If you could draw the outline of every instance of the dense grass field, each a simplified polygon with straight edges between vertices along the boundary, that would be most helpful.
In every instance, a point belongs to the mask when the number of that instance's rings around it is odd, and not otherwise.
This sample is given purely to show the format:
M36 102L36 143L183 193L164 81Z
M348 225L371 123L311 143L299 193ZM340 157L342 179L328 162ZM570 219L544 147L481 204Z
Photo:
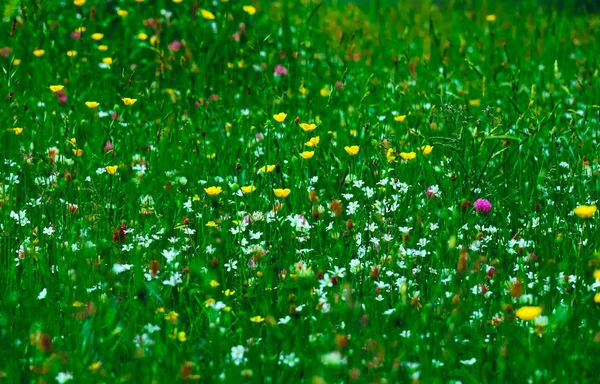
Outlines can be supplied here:
M451 1L362 2L359 7L339 1L67 0L5 0L1 2L0 89L0 383L166 383L184 381L207 383L597 383L600 376L600 214L595 212L600 190L600 16L574 3Z

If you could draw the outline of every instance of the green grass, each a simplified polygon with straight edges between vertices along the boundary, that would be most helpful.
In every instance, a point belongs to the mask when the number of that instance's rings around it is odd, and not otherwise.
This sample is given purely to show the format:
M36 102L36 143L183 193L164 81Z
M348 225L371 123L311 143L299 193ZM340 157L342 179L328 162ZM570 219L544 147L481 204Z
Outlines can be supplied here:
M2 4L0 140L0 380L8 383L99 382L161 383L182 380L208 382L404 383L595 382L600 372L600 297L598 213L584 219L573 213L576 206L597 204L600 187L600 48L600 17L572 4L558 9L549 4L489 2L371 2L358 7L337 2L285 1L87 1L79 7L72 2L15 0ZM488 214L473 209L477 199L487 199L493 206ZM529 321L518 308L535 306L542 314ZM276 197L274 189L287 189L288 197ZM302 129L303 122L317 125L311 133ZM358 145L355 156L344 148ZM316 147L304 144L319 136ZM126 106L123 97L138 100Z

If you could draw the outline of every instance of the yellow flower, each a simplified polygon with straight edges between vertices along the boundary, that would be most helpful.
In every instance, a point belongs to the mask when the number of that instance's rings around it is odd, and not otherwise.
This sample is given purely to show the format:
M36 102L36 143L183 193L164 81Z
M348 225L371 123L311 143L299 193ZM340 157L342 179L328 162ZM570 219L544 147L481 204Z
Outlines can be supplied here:
M389 148L386 155L387 161L390 162L394 161L396 158L395 154L395 150L391 148Z
M19 59L14 59L13 63L15 66L19 66L21 62L21 60Z
M15 135L19 135L23 132L23 128L21 127L17 127L19 128L12 128L12 132L13 131Z
M593 276L596 280L600 281L600 270L595 270L593 274Z
M127 17L128 15L128 11L119 9L118 11L117 9L117 14L122 17Z
M358 146L345 146L344 148L346 152L352 156L356 155L359 153L360 147Z
M574 213L581 218L588 219L586 218L591 218L595 213L597 209L596 205L586 206L588 205L581 205L574 209Z
M215 288L216 287L220 285L216 280L211 280L211 282L209 283L211 287Z
M320 94L322 97L326 97L328 96L330 92L329 89L325 88L323 88L320 90Z
M44 55L45 54L45 50L39 49L37 49L33 51L33 53L36 57L40 57Z
M263 317L259 316L255 316L250 318L250 321L256 323L260 323L264 321L265 319Z
M74 4L75 6L79 6L79 7L85 4L86 0L74 0Z
M214 186L212 186L208 188L204 188L205 192L210 196L215 196L221 193L222 192L222 188L220 186L216 187Z
M83 26L76 28L75 31L76 32L80 34L86 31L87 30L85 26Z
M49 86L49 88L53 93L58 92L65 88L64 87L63 85L53 85Z
M85 104L88 108L93 108L91 109L98 107L100 103L91 101L86 101Z
M77 51L73 50L70 50L66 52L67 56L69 57L73 57L77 55Z
M395 116L394 119L395 121L402 122L406 119L406 115L398 115L400 116Z
M81 149L74 149L72 150L75 155L75 156L80 157L82 156L83 152L83 150Z
M285 198L290 194L291 190L286 188L287 189L283 189L279 188L280 189L273 189L273 191L276 196L276 197Z
M184 342L187 341L186 335L184 331L180 331L179 333L178 331L177 337L180 342Z
M274 115L273 116L273 117L276 121L280 123L284 121L287 116L288 115L282 112Z
M112 166L106 166L105 168L108 174L113 175L115 174L118 168L117 164Z
M211 305L209 304L214 304L216 301L212 298L210 298L205 301L205 307L207 308Z
M102 62L107 65L112 65L113 62L112 58L108 57L102 59Z
M241 189L244 194L246 194L254 192L256 189L256 187L252 185L248 186L242 186Z
M215 15L209 11L204 9L201 9L201 13L202 17L206 19L211 20L215 19Z
M481 102L479 99L472 99L474 100L470 100L469 103L471 106L478 107L480 106Z
M315 124L301 123L300 125L301 129L307 132L310 132L316 129L317 126Z
M407 152L401 152L400 155L404 160L411 160L415 158L416 158L416 153L414 152L405 153Z
M522 320L532 320L536 318L541 315L542 311L542 308L538 306L524 306L515 311L516 316Z
M594 302L599 303L600 303L600 293L596 293L594 296Z
M181 0L173 0L174 3L180 3L183 1Z
M148 36L147 34L142 32L137 35L137 38L140 40L145 40L149 37Z
M423 152L424 155L428 155L432 152L433 148L433 146L428 145L424 145L426 146L420 147L418 149Z
M275 165L268 165L260 168L259 171L264 172L262 173L267 173L271 172L275 169Z
M306 141L305 146L314 147L316 147L318 144L320 140L320 138L321 137L317 136L312 138L307 142Z
M216 227L218 226L215 221L210 221L204 226L211 227Z
M177 312L173 311L172 311L168 313L164 318L169 321L173 323L177 321L178 317L179 316Z
M150 39L150 43L152 46L156 46L158 42L158 37L156 36L152 36Z
M224 292L225 296L231 296L236 293L235 292L235 291L228 289L225 291Z
M256 13L256 9L252 6L248 5L249 6L243 6L243 10L249 14L250 15L254 15Z
M102 51L106 51L108 50L108 46L104 45L99 45L98 48L98 50Z
M122 100L125 105L130 106L134 104L137 100L138 99L126 98L122 98Z
M496 16L493 14L491 14L486 16L486 21L491 22L497 21L496 20Z
M305 151L301 153L300 152L300 156L304 159L309 159L313 157L314 155L314 151Z
M73 307L79 308L80 307L84 306L85 304L80 301L76 301L73 303Z
M101 368L102 364L100 361L97 361L89 366L88 369L92 371L92 372L96 372L97 371Z
M97 41L101 40L104 36L102 33L93 33L91 36L92 39Z

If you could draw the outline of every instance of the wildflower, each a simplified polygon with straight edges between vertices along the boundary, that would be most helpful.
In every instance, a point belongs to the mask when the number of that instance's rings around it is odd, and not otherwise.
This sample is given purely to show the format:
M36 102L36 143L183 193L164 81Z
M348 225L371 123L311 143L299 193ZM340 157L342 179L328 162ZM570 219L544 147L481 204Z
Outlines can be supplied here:
M69 57L73 57L77 55L77 51L73 50L70 50L66 52L67 56Z
M475 209L477 213L485 214L489 213L492 207L492 205L488 200L484 199L478 199L472 204Z
M541 315L542 311L542 308L538 306L524 306L515 311L516 316L522 320L532 320L536 318Z
M254 15L256 12L256 8L250 5L246 6L243 6L242 9L247 13L250 15Z
M594 302L599 303L600 303L600 293L596 293L594 296Z
M142 32L137 35L137 38L140 40L145 40L149 37L148 36L147 34Z
M127 17L128 15L128 11L120 9L118 11L117 9L117 14L121 17Z
M306 132L310 132L316 129L317 126L315 124L301 123L300 126L302 130Z
M184 331L180 331L179 333L178 331L177 337L180 342L184 342L188 340L187 339L186 335Z
M257 316L251 317L250 320L251 322L260 323L264 321L265 319L259 315Z
M105 168L108 174L113 175L115 174L118 168L117 164L112 166L106 166Z
M218 226L215 221L210 221L204 226L211 227L216 227Z
M75 156L80 157L82 156L83 152L83 150L81 149L74 149L72 150L75 155Z
M79 7L85 4L86 0L74 0L74 5Z
M400 116L395 116L394 119L395 121L402 122L406 119L407 116L405 115L398 115Z
M593 277L598 281L600 281L600 270L595 270L593 274Z
M244 194L246 194L254 192L256 189L256 187L252 185L248 186L242 186L241 189Z
M496 20L496 15L492 14L486 16L486 21L491 22L497 21Z
M222 192L222 188L220 186L216 187L214 186L212 186L208 188L204 188L205 192L210 196L215 196L221 193Z
M86 101L85 104L87 107L93 109L93 108L97 108L99 105L99 103L94 101Z
M102 364L100 361L98 361L93 363L87 368L91 371L94 372L96 372L101 368Z
M45 54L45 50L39 49L37 49L33 51L33 54L37 57L41 57Z
M23 132L23 128L22 127L18 127L16 128L8 129L13 131L15 135L19 135Z
M177 312L173 311L172 311L165 315L165 320L169 321L174 324L177 320L179 315L178 314Z
M396 156L394 156L395 152L394 149L390 148L389 148L386 154L387 161L390 162L394 161L396 158Z
M69 372L59 372L55 379L58 383L63 384L69 381L73 380L73 375Z
M201 9L201 13L202 17L208 20L213 20L215 19L215 15L209 11L204 9Z
M479 107L481 103L482 102L478 99L473 99L469 101L469 105L476 107Z
M211 283L210 281L209 285L214 288L219 286L220 284L215 280L211 280Z
M268 165L260 168L259 171L264 172L262 173L267 173L271 172L275 169L275 165Z
M323 97L327 97L328 96L330 92L328 88L322 88L320 91L320 95Z
M92 39L97 41L101 40L104 36L102 33L93 33L91 36Z
M53 85L49 87L52 92L55 93L60 91L65 87L62 85Z
M320 138L321 137L317 136L312 138L307 142L306 141L305 146L311 147L315 147L319 144Z
M286 197L290 194L291 190L286 188L287 189L283 189L279 188L280 189L273 189L274 194L278 197L283 198L288 198Z
M416 158L416 153L414 152L405 153L407 152L401 152L400 155L404 160L411 160Z
M586 206L588 205L581 205L574 209L574 213L581 218L587 219L592 217L595 213L597 209L596 205Z
M274 69L274 75L279 77L284 76L285 76L288 74L288 70L284 67L282 65L278 64Z
M305 151L301 153L300 152L300 156L304 159L309 159L313 157L314 155L314 151Z
M282 123L288 115L282 112L274 115L273 116L273 117L277 122Z
M440 188L436 185L432 186L430 186L427 190L426 194L427 198L432 198L436 199L440 196L438 195L439 189Z
M134 104L137 100L138 99L134 99L125 97L126 98L122 98L123 103L128 106L130 106Z
M356 155L359 153L360 147L358 146L345 146L344 148L346 152L352 156Z
M419 147L418 150L423 152L424 155L428 155L432 152L433 148L433 146L427 145L421 147Z
M102 51L106 51L108 50L108 46L104 45L99 45L98 48L98 50ZM111 60L111 65L112 63L112 58Z
M104 64L109 65L109 66L113 64L113 62L112 58L108 57L104 58L103 57L102 61Z

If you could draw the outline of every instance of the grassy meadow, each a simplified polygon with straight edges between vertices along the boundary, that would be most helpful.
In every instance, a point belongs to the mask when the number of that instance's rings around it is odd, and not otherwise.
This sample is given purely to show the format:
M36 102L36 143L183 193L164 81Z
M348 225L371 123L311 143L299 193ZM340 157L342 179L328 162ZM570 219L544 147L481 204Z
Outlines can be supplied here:
M600 376L600 215L596 211L600 190L600 15L576 3L467 1L362 1L358 6L339 1L177 0L5 0L0 3L0 142L4 148L0 154L0 383L167 383L185 381L204 383L597 383Z

